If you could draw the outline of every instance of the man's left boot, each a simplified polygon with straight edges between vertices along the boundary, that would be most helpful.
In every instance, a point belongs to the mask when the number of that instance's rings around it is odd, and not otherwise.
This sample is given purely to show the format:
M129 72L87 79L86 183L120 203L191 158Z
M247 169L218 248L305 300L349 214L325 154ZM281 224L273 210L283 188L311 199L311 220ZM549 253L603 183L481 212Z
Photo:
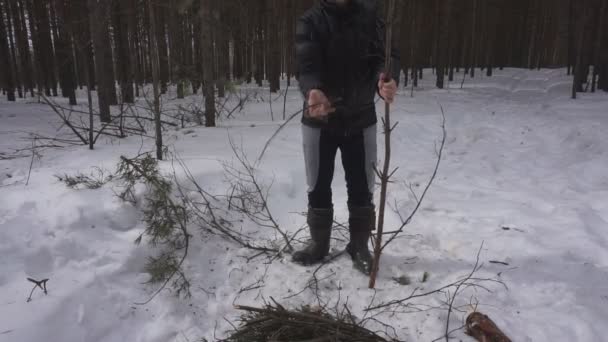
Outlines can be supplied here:
M373 207L349 207L349 221L350 241L346 248L347 251L352 258L354 268L366 275L369 275L371 271L373 258L368 248L368 243L371 232L375 226L375 208Z

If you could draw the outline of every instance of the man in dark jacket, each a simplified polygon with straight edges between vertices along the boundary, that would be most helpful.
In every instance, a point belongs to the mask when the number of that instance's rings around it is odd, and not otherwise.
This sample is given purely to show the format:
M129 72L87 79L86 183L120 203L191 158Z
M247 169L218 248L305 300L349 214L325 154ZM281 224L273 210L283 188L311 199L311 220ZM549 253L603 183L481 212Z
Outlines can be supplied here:
M327 256L329 251L333 214L331 183L333 178L335 156L339 148L346 178L348 197L350 242L347 248L356 269L368 274L371 268L372 257L368 248L368 241L375 224L375 210L373 202L373 190L375 181L376 147L376 125L377 121L374 98L377 92L386 102L392 103L396 92L399 75L398 55L394 50L392 54L394 68L389 76L383 73L385 58L384 25L377 13L376 0L322 0L299 19L296 31L296 54L298 66L298 78L300 89L305 98L305 109L302 121L304 151L308 188L308 210L307 221L310 229L311 241L305 248L293 254L293 261L306 265L317 263Z

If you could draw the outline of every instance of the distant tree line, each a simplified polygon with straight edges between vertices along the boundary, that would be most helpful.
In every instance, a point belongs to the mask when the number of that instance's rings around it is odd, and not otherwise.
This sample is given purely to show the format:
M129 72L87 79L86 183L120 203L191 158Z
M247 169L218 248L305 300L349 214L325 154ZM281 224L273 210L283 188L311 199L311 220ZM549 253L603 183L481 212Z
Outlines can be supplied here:
M272 92L279 91L281 77L295 76L293 42L296 19L316 0L0 0L0 87L9 100L39 93L69 98L71 104L76 104L75 88L88 86L97 90L102 118L109 121L109 106L122 102L129 103L141 96L142 86L153 81L153 56L158 55L160 93L166 93L168 85L176 85L178 98L202 90L208 98L224 96L229 81L254 82L261 86L266 80ZM454 81L457 74L472 78L481 71L490 76L496 68L511 67L531 68L566 67L569 74L573 74L573 96L582 91L608 90L608 0L398 0L394 31L396 45L401 49L405 86L417 86L425 68L433 68L437 87L444 88L446 81Z

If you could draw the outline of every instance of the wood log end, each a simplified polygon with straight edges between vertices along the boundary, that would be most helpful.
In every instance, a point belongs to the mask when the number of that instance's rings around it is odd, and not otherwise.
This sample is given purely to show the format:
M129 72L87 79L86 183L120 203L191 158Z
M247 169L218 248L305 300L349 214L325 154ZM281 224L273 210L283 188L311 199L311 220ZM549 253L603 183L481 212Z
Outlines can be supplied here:
M497 326L487 315L479 312L473 312L466 318L466 333L470 336L481 342L512 342Z

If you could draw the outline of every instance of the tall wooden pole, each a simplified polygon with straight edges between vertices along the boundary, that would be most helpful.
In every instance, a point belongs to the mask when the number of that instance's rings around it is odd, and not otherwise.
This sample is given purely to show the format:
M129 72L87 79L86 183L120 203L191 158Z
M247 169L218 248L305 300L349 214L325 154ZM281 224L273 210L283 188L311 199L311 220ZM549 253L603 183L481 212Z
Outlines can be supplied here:
M390 104L385 101L385 114L383 120L383 124L385 135L385 155L383 169L379 176L381 179L381 191L378 216L378 224L374 248L374 258L371 271L369 283L369 288L375 288L375 283L379 268L380 257L382 250L382 239L384 224L384 216L385 212L387 191L390 175L390 168L391 146L390 142L392 127L390 119ZM392 38L392 32L393 20L395 9L395 0L389 0L388 7L386 24L385 57L385 74L384 72L385 81L389 81L391 76Z

